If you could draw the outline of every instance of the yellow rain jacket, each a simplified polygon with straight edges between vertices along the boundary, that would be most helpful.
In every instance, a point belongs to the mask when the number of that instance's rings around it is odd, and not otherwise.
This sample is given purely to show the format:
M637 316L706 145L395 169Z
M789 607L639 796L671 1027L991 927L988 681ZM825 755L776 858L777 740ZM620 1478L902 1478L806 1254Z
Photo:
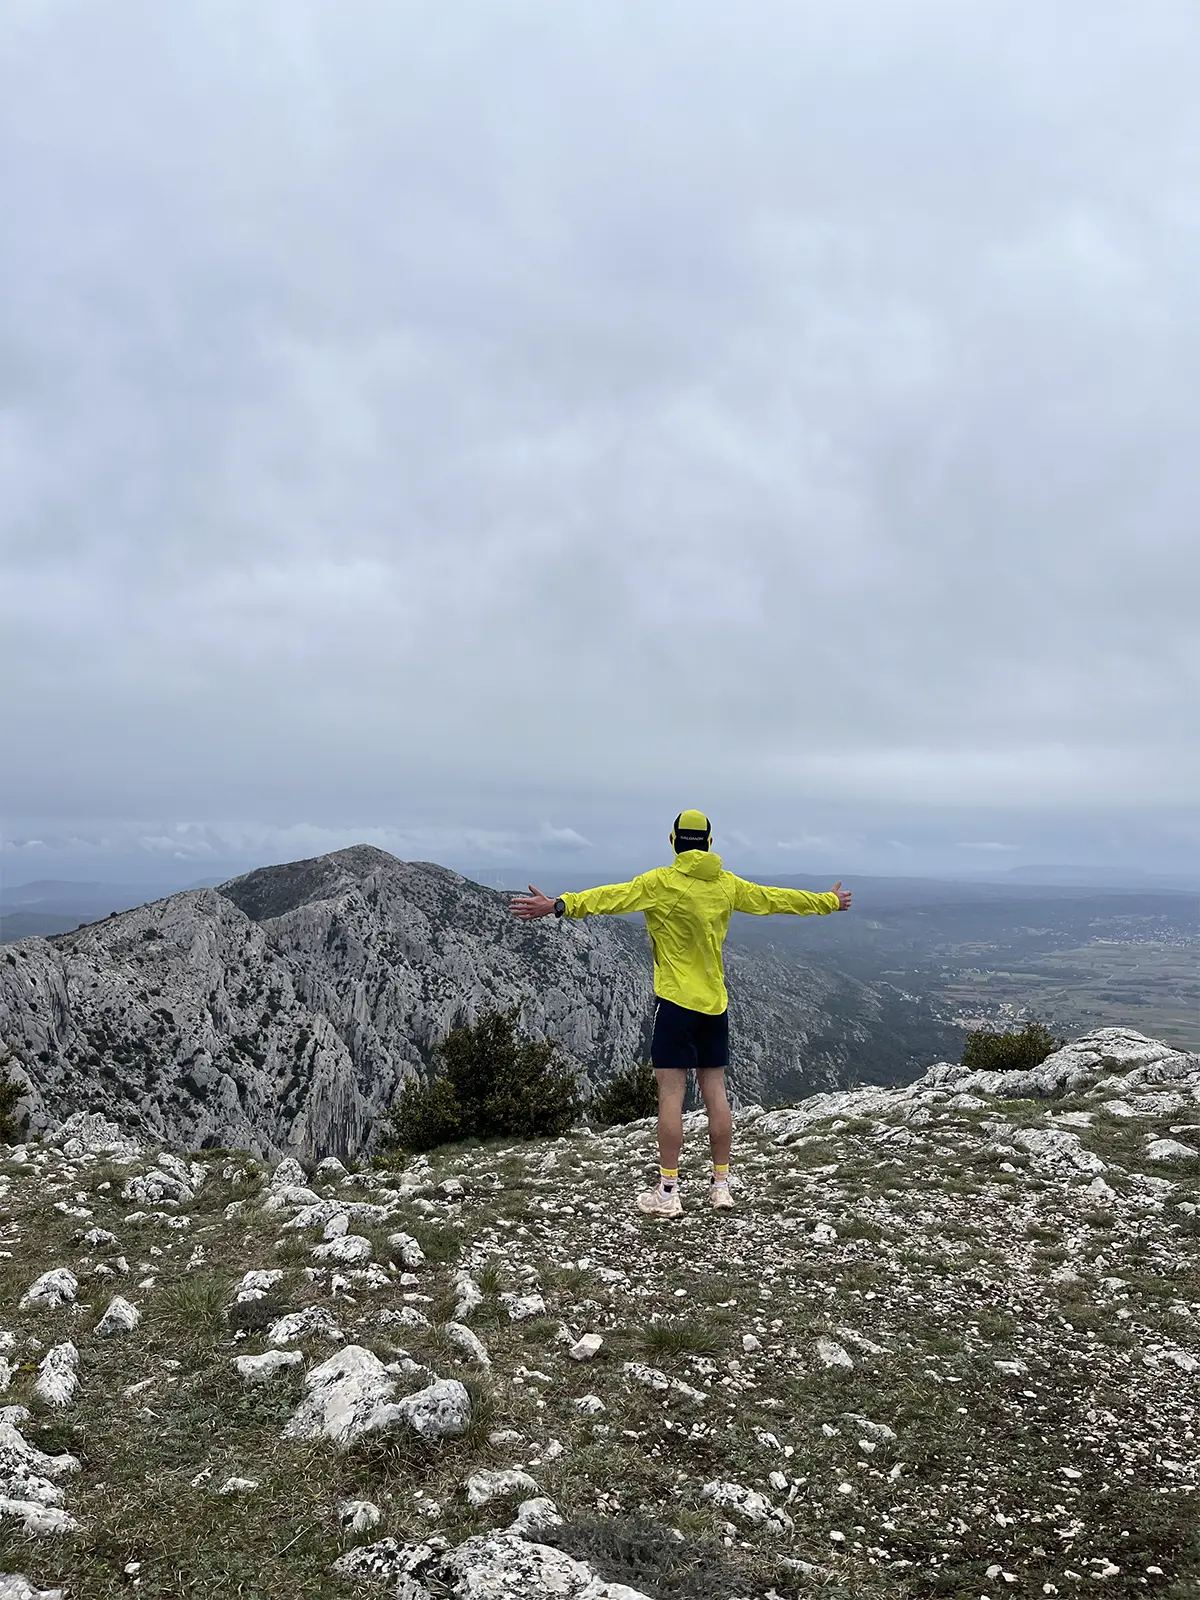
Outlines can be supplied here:
M672 865L653 869L626 883L603 886L562 896L567 917L579 918L592 914L644 913L654 958L654 988L656 995L688 1009L715 1016L725 1011L728 1003L721 950L733 910L763 916L776 913L825 914L839 910L835 892L817 893L756 885L722 869L721 857L709 851L688 850L677 856Z

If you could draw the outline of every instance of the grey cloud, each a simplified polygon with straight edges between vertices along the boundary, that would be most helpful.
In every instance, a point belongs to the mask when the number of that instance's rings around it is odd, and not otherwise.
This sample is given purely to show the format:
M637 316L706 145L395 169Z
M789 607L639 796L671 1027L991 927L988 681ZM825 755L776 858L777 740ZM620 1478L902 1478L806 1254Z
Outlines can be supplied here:
M5 650L6 831L119 841L145 851L299 851L357 836L430 855L649 848L687 793L717 812L762 856L795 859L778 840L834 841L866 860L955 858L956 839L1086 840L1088 850L1195 858L1198 549L1193 421L1200 401L1200 210L1194 186L1200 22L1186 11L949 4L584 7L279 4L56 4L6 12L0 27L0 492Z

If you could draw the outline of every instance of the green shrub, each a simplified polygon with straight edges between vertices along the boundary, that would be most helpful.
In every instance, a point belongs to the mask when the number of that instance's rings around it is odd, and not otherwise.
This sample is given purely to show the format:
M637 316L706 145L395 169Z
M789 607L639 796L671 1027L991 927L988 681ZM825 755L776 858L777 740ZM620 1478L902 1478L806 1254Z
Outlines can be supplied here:
M994 1071L1027 1070L1036 1067L1066 1042L1056 1038L1044 1024L1030 1020L1022 1028L997 1032L978 1030L969 1033L964 1045L962 1064L969 1069Z
M602 1125L613 1125L631 1122L655 1115L658 1107L657 1083L652 1066L647 1062L635 1062L618 1072L607 1082L591 1104L590 1109L595 1120Z
M3 1069L16 1060L16 1054L10 1047L0 1052L0 1143L14 1143L18 1141L20 1126L16 1113L17 1104L25 1090L25 1086L17 1080L8 1076Z
M561 1135L580 1114L581 1102L574 1072L560 1059L555 1044L518 1036L516 1007L504 1012L488 1011L474 1024L453 1029L437 1047L435 1067L425 1083L406 1084L392 1107L380 1142L382 1151L421 1151L470 1138L532 1138Z

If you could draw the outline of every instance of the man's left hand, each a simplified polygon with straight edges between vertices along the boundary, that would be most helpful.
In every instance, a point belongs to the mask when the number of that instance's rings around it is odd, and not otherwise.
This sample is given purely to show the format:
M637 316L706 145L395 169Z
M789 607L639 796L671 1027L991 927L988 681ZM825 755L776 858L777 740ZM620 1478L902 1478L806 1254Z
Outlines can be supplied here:
M843 911L849 908L852 900L852 896L851 892L842 890L841 880L838 880L834 885L831 892L835 893L838 897L839 904L838 909Z

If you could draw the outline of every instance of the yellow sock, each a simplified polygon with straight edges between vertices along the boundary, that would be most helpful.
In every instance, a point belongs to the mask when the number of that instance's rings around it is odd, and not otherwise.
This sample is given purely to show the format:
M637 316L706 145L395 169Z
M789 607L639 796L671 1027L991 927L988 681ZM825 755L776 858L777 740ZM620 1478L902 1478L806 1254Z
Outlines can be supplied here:
M727 1184L729 1180L729 1163L722 1165L713 1163L713 1182Z
M667 1169L660 1166L660 1189L665 1195L673 1192L677 1186L678 1180L678 1169Z

